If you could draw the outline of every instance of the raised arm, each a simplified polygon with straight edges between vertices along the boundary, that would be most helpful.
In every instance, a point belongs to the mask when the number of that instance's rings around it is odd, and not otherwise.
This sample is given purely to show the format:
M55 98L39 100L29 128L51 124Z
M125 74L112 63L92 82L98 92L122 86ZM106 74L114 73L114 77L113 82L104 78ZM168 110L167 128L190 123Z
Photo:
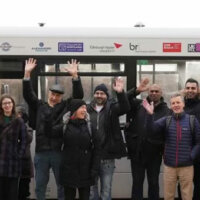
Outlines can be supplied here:
M25 69L23 83L23 96L25 100L32 109L36 109L37 107L38 101L39 101L36 94L35 93L32 87L32 85L30 79L31 73L35 68L37 64L35 63L37 62L36 59L30 58L29 59L25 61Z
M73 92L72 96L73 98L82 99L84 95L83 92L83 90L80 78L78 75L78 65L81 63L76 61L78 60L74 59L71 59L71 63L69 60L68 63L68 67L65 68L66 72L68 72L72 77L73 89L72 87Z
M146 100L148 99L144 99L142 103L143 106L148 113L148 114L153 115L154 111L154 106L153 102L150 103Z
M143 107L144 107L148 114L144 120L144 126L146 126L146 129L152 134L159 133L163 133L165 132L166 124L166 117L163 117L155 121L154 120L154 115L153 117L154 111L154 107L153 102L149 103L145 98L142 103Z
M130 106L127 96L124 91L124 83L123 79L119 78L116 78L114 83L113 86L113 90L116 91L118 101L113 108L113 112L114 110L117 114L118 115L122 115L126 113L130 110Z
M29 58L29 59L25 61L25 69L24 78L26 79L30 79L31 73L34 68L35 70L35 68L37 64L36 65L37 60L33 58Z
M140 83L137 87L133 88L128 91L127 90L127 95L130 101L132 98L136 98L136 96L142 92L144 92L148 90L149 88L149 84L148 86L149 82L149 79L147 78L143 78L145 79L142 79Z

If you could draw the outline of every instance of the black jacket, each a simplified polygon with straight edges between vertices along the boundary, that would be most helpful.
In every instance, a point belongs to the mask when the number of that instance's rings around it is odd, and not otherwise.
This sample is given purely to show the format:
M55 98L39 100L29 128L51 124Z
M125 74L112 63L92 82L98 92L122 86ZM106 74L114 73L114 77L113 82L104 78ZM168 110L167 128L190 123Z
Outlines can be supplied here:
M200 124L200 100L197 96L197 98L191 99L186 99L186 98L184 99L185 103L184 111L188 114L192 115L196 115L195 116L199 122ZM199 164L200 162L200 158L197 158L194 162Z
M120 158L126 156L126 150L121 131L120 127L119 116L124 114L128 112L130 108L130 106L126 95L123 91L122 93L117 93L117 97L118 101L117 103L114 99L108 99L102 110L98 113L95 109L95 104L94 100L89 106L88 104L88 112L90 115L92 125L97 128L101 143L102 154L102 159L111 159Z
M62 137L54 138L53 139L49 137L48 138L48 133L46 133L46 125L50 126L49 121L53 121L54 122L58 120L57 117L68 105L68 104L67 100L64 100L54 106L53 108L48 105L48 103L38 99L34 91L33 90L30 80L23 80L23 94L24 98L28 104L30 108L36 112L36 152L39 152L49 150L55 150L60 151L62 143ZM80 79L78 80L72 81L73 85L73 97L76 98L83 98L83 91Z
M63 135L64 141L64 145L62 153L62 158L60 174L60 181L61 185L68 187L86 187L94 184L94 179L98 172L99 167L100 163L100 145L98 137L96 133L95 129L91 128L92 131L90 133L86 120L82 120L78 119L72 120L70 119L67 125Z
M184 110L187 114L194 115L195 115L195 116L198 120L200 123L200 99L196 98L194 99L185 99L185 105Z
M146 119L148 115L145 109L143 108L141 99L137 99L135 98L136 94L134 90L132 90L128 95L131 107L131 111L128 113L129 117L129 122L127 127L125 131L129 157L137 162L138 161L146 162L151 160L155 155L160 155L163 149L163 145L164 139L163 134L157 134L153 136L150 134L146 128L145 123ZM154 108L154 120L160 119L162 117L167 115L171 112L170 111L167 105L164 101L162 97L161 100L159 104ZM149 100L148 98L147 96L147 100Z

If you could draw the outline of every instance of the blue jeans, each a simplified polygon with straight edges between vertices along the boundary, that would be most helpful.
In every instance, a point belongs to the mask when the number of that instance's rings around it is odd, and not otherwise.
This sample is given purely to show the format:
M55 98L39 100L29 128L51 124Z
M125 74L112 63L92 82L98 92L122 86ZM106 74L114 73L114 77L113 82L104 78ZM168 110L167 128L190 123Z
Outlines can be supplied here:
M95 185L90 187L90 200L100 200L98 199L105 200L111 200L111 195L112 183L112 179L114 171L115 165L115 160L113 159L109 159L111 160L101 160L100 168L99 170L99 174L97 178L96 177ZM100 177L100 183L101 187L100 191L100 195L99 197L98 186L98 180Z
M47 151L43 152L40 152L35 154L34 163L35 167L35 171L36 189L35 189L37 200L45 200L45 197L46 189L49 179L50 172L50 168L52 168L56 182L57 186L57 192L58 200L64 200L64 188L60 185L59 184L59 174L61 159L61 153L56 151Z

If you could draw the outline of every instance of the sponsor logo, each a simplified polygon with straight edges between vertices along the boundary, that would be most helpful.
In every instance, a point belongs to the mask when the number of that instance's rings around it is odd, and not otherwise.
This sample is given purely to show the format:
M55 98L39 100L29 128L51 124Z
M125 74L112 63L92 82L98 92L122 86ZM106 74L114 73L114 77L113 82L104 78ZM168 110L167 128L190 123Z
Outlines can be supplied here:
M118 43L114 43L115 47L118 48L122 47L122 44Z
M141 45L139 44L135 44L129 43L129 49L132 51L139 53L154 53L157 51L155 50L148 49L148 47L141 47Z
M12 46L7 42L5 42L1 44L0 47L3 51L9 51Z
M39 42L38 47L32 47L32 50L38 52L46 52L52 49L51 47L46 47L43 42Z
M90 45L90 49L92 50L96 50L100 52L101 53L112 53L116 51L116 49L118 49L122 47L123 45L119 43L113 43L113 45L101 45L103 46L95 45Z
M181 52L181 47L182 47L181 43L163 43L163 52Z
M195 43L197 44L188 44L188 52L200 52L200 43Z
M44 43L42 42L40 42L39 45L41 48L44 47Z
M129 47L131 51L137 51L139 49L139 45L129 43Z
M9 49L15 48L19 48L17 49L22 48L26 48L23 46L14 46L12 45L8 42L4 42L0 45L0 49L3 49L1 50L7 52L11 50Z
M59 42L58 45L58 52L83 52L84 48L83 47L83 43L79 42Z

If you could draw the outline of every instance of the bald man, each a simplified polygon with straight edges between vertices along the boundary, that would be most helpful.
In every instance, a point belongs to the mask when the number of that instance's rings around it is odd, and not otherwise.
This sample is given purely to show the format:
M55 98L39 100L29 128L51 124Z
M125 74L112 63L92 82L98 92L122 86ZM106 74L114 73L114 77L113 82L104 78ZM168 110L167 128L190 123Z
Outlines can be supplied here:
M148 186L148 200L159 200L159 179L160 167L162 159L163 145L164 139L162 134L153 135L149 134L145 126L145 120L147 113L145 109L143 108L141 99L137 99L136 97L140 92L148 91L147 102L153 102L155 107L154 113L155 111L154 121L164 116L168 115L170 111L162 96L162 91L160 85L154 84L148 87L148 79L144 79L137 88L134 88L127 92L127 93L131 107L131 110L128 115L129 123L126 132L126 137L128 148L128 154L131 161L131 166L133 182L132 189L132 200L143 200L143 188L145 173L147 174Z

